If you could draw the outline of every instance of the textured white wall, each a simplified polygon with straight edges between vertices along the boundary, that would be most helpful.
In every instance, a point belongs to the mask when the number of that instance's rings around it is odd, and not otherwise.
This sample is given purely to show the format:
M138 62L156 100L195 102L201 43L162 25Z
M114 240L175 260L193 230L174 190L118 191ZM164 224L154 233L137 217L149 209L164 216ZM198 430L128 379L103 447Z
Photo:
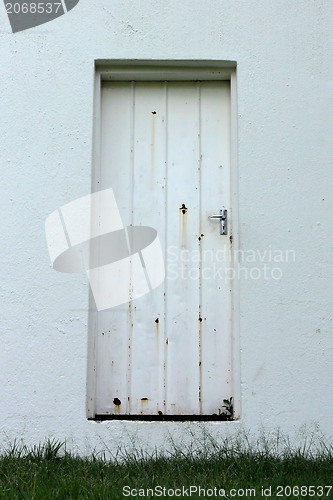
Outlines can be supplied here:
M94 59L203 59L236 60L238 65L238 135L240 222L241 249L294 249L297 262L282 264L282 280L242 280L240 284L240 324L242 403L242 423L213 423L206 427L221 436L244 425L254 430L263 426L269 431L278 427L290 434L302 425L317 422L324 433L333 441L333 402L331 397L333 349L332 322L333 162L331 132L333 128L333 34L332 29L333 3L329 0L283 0L254 2L242 0L123 1L103 0L94 3L82 0L71 12L45 25L15 34L11 33L4 6L0 7L1 82L0 87L1 181L0 185L1 233L0 245L1 265L0 430L5 441L23 438L27 444L39 443L47 436L68 440L69 444L83 453L129 443L132 435L136 436L138 445L162 446L170 433L177 440L184 437L185 424L112 422L99 424L85 421L85 403L88 284L84 275L60 274L50 268L44 233L44 219L56 208L90 192L91 166Z

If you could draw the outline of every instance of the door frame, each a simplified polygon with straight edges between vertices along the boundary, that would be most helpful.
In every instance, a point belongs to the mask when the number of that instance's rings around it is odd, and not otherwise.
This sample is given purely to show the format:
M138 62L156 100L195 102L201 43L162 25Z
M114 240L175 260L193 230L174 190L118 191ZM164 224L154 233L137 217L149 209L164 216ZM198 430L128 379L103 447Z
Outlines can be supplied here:
M95 61L93 109L92 177L91 193L99 191L99 181L101 173L101 90L103 81L188 81L230 81L230 104L231 108L230 125L230 132L231 142L230 146L231 192L231 204L230 211L232 227L232 257L231 266L235 265L234 256L239 254L238 160L237 113L237 86L236 71L237 65L235 61L200 60L137 60L99 59ZM239 321L240 316L239 299L239 281L235 278L232 282L231 297L232 308L231 327L232 349L232 372L234 420L239 420L241 415L241 383ZM95 345L97 314L95 314L94 300L90 290L89 301L87 371L86 418L95 421L96 373L96 350ZM144 420L184 420L184 417L170 415L158 418L145 416ZM214 420L205 416L197 416L196 420ZM134 420L129 415L118 415L119 419L126 417L127 420Z

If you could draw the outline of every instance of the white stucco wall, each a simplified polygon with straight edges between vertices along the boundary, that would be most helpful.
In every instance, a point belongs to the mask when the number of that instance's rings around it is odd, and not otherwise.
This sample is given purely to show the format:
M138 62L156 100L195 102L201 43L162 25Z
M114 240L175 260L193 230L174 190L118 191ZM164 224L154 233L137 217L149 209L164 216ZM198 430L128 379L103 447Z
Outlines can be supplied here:
M51 22L29 30L12 34L4 7L0 7L1 82L0 87L1 182L0 187L1 227L0 250L1 259L0 390L0 426L3 443L22 438L26 444L38 443L48 436L63 440L83 453L130 442L130 436L136 435L138 446L163 446L169 433L179 440L186 426L180 423L110 422L99 424L85 420L88 285L86 276L56 273L50 266L44 234L44 219L58 207L90 192L92 143L94 59L204 59L237 61L238 101L238 152L240 243L242 249L293 249L297 261L282 264L282 280L240 280L240 323L242 422L209 424L207 428L220 437L244 425L254 431L262 426L269 431L280 427L285 433L293 433L302 425L316 423L333 443L333 402L331 396L333 369L332 303L333 179L332 131L333 127L333 40L332 27L333 3L329 0L285 0L252 2L243 0L122 1L104 0L94 3L82 0L71 12Z

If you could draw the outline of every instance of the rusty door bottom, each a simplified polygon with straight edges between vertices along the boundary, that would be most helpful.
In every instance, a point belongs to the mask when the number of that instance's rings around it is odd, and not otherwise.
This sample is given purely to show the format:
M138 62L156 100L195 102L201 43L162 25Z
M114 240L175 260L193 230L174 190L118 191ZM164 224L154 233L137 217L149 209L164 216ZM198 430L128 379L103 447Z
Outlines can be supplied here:
M111 415L101 414L103 415L96 414L94 418L93 418L87 420L96 421L125 420L129 421L133 420L148 421L233 421L238 420L232 416L224 414L200 415L158 415L143 415L139 414L129 415L114 415L116 414Z

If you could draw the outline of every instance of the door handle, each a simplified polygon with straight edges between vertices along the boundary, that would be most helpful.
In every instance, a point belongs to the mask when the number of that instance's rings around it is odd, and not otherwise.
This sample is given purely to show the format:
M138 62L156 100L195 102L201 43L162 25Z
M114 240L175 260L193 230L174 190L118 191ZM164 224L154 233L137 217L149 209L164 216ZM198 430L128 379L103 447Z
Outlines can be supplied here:
M226 235L228 234L227 225L227 210L225 209L221 209L219 215L212 215L207 218L214 220L219 220L220 222L220 235Z

